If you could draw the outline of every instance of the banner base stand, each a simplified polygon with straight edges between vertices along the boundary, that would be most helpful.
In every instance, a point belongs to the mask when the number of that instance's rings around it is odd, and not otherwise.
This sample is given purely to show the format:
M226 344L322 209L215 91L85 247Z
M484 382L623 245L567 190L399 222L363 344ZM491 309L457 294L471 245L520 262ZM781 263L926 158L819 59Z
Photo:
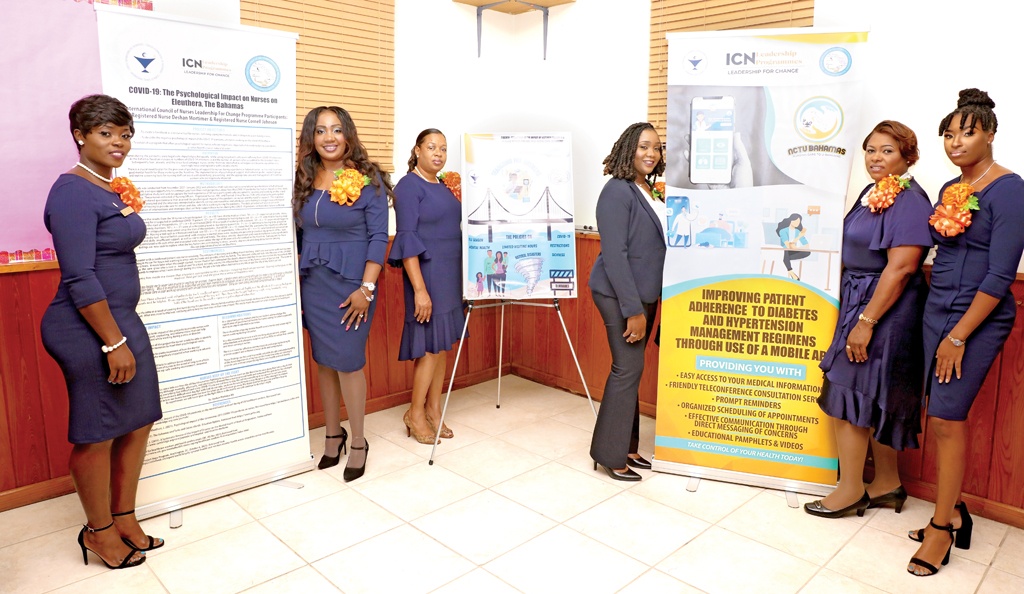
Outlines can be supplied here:
M794 491L787 490L785 493L787 503L790 508L799 508L800 506L797 495Z
M834 489L835 485L826 485L763 475L724 470L695 465L664 461L655 458L652 463L653 471L689 476L691 480L687 487L687 491L694 485L693 480L707 479L784 491L788 502L791 495L795 499L797 493L822 496L830 494Z
M687 485L686 490L689 492L695 492L698 490L701 480L699 477L691 477Z
M180 528L183 524L183 510L179 508L179 509L172 510L169 514L169 528L174 529Z

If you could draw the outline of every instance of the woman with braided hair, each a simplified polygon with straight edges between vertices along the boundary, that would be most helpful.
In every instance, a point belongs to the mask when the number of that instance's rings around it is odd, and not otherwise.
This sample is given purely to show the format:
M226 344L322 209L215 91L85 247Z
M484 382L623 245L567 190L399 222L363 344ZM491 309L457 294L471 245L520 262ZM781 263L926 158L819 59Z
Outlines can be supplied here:
M644 122L631 125L623 132L604 161L604 175L612 175L599 196L596 213L601 242L601 251L592 269L589 284L594 301L604 321L612 357L612 367L606 383L590 451L595 470L600 464L613 480L638 481L642 477L628 467L650 469L652 464L638 454L639 434L639 405L638 390L644 366L644 352L653 327L662 285L662 277L666 248L665 230L666 208L665 203L653 196L653 181L665 168L663 148L659 135L651 124Z
M1024 179L995 161L992 147L997 127L994 101L984 92L974 88L961 90L956 109L942 120L939 129L947 156L962 172L943 186L935 212L929 220L937 247L932 269L930 290L923 317L928 427L937 444L937 473L935 511L927 527L910 532L909 538L923 542L906 570L917 576L933 575L948 562L951 548L969 549L973 522L960 496L966 461L967 427L965 422L973 402L1014 323L1016 304L1010 289L1024 248Z

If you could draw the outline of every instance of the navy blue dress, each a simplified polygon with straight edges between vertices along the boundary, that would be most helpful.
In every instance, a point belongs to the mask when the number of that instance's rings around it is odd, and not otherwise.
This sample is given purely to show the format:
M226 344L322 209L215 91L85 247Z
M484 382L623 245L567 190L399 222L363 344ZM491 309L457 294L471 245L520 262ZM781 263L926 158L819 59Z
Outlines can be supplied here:
M146 227L141 217L133 212L125 216L120 212L126 207L118 195L73 174L62 174L52 186L44 208L44 224L52 236L61 271L61 282L40 323L43 346L63 370L69 396L68 440L74 444L98 443L122 436L159 420L162 416L156 366L147 331L136 311L141 292L139 274L134 249L145 239ZM136 374L130 382L118 385L108 384L109 368L106 355L100 350L104 343L78 310L103 300L107 301L111 313L135 358Z
M366 263L370 261L383 265L388 239L388 208L386 192L382 183L379 188L369 184L362 189L360 196L351 206L344 206L332 201L328 190L315 190L300 211L298 224L301 230L300 286L304 325L309 333L313 358L317 364L342 372L362 370L366 360L366 344L377 302L372 300L365 318L357 327L354 322L347 332L341 320L348 309L338 307L361 285Z
M948 239L933 230L932 234L938 245L932 268L931 289L925 309L924 322L924 354L927 391L929 395L928 415L948 420L965 420L987 374L1014 324L1016 305L1010 289L1024 248L1024 180L1014 172L997 178L977 194L980 210L972 211L972 222L965 232ZM934 357L940 342L944 340L966 311L979 291L1000 300L999 304L966 340L959 379L954 374L951 383L940 384L934 376ZM956 182L958 178L945 183L943 189Z
M923 366L921 334L921 314L929 291L921 269L912 275L900 296L875 326L867 349L868 359L861 363L850 363L845 350L848 336L874 294L881 274L888 263L886 249L904 246L923 246L922 262L933 243L928 222L932 209L926 193L913 179L911 185L897 196L891 206L880 213L872 213L869 208L858 203L845 217L842 253L843 270L840 293L840 311L833 340L820 365L826 376L818 404L829 416L847 421L858 427L873 428L874 440L898 450L918 447L917 436L920 432L920 411L923 392ZM861 196L872 188L873 184L866 187Z
M437 353L448 350L461 338L465 320L461 290L462 266L461 204L443 183L429 183L412 172L404 176L395 187L396 235L387 261L393 266L402 267L402 259L418 256L420 268L432 305L431 321L421 324L415 318L414 290L407 275L403 275L404 281L405 318L399 353L399 361L418 359L429 353Z

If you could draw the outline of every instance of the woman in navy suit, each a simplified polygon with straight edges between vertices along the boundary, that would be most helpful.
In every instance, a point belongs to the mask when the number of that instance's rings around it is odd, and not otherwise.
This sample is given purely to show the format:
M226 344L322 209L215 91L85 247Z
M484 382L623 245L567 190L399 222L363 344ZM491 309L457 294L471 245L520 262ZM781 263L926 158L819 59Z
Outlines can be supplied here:
M589 284L594 301L604 321L612 355L612 362L592 440L591 457L615 480L638 481L642 477L628 467L649 469L652 463L639 456L639 405L638 390L644 366L644 353L653 325L662 286L662 273L666 250L665 227L666 214L663 199L654 197L653 180L666 169L660 136L650 123L631 124L621 135L604 161L604 175L612 175L599 196L596 213L601 239L601 252L592 269Z

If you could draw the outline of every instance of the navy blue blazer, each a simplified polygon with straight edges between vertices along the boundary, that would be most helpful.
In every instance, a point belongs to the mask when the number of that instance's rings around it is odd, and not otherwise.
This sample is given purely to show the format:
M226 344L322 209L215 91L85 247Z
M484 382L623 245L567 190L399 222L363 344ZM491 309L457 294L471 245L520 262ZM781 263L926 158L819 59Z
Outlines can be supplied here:
M644 312L643 303L654 303L660 298L666 247L663 226L648 199L632 180L613 178L607 182L598 199L596 213L601 245L601 252L594 264L588 284L592 292L617 299L624 319Z

